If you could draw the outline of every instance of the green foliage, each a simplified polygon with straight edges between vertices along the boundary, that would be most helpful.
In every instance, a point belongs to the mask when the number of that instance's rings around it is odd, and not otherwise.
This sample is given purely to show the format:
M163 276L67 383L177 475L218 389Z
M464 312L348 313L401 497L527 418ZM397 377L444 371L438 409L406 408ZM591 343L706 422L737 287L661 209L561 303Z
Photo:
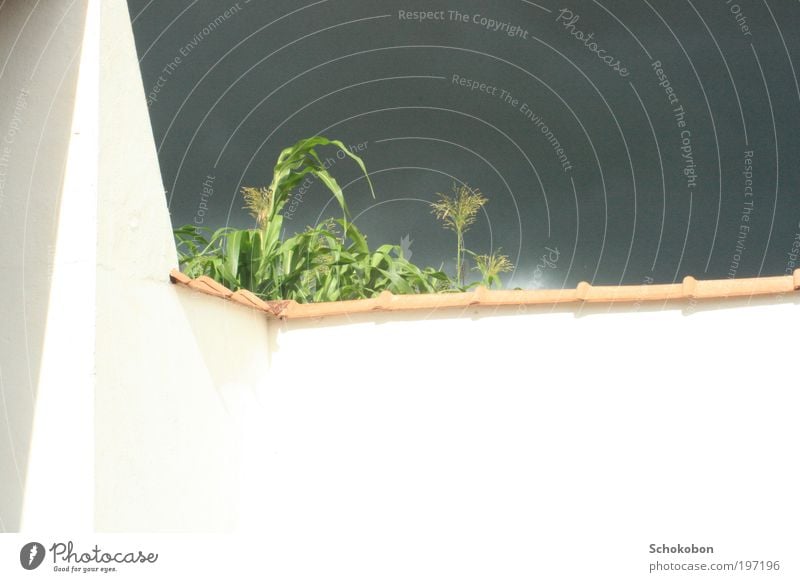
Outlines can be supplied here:
M341 188L333 176L328 172L316 150L318 146L335 146L358 165L366 178L371 192L374 198L374 191L362 159L349 151L345 144L338 140L330 140L324 137L318 136L299 141L294 145L283 150L280 154L273 170L273 177L269 187L259 189L245 188L244 193L247 205L256 219L260 228L267 228L272 220L276 219L288 200L293 189L301 183L309 174L314 176L328 188L335 198L346 216L349 214Z
M263 299L293 299L299 302L320 302L373 297L385 290L397 294L426 293L450 290L454 286L445 273L431 268L422 269L405 259L399 245L384 245L370 252L366 238L355 225L347 221L348 211L341 188L324 167L315 147L334 145L356 162L370 183L362 160L348 150L342 142L315 136L282 151L274 168L272 181L267 188L243 188L246 206L256 220L258 228L245 230L225 228L212 232L189 224L175 230L181 268L190 277L206 275L233 290L248 289ZM288 200L291 192L309 174L314 175L327 187L337 201L344 214L342 219L328 221L282 240L280 236L283 218L279 213Z
M371 252L365 235L348 219L349 213L341 187L324 166L316 150L320 146L334 146L356 163L366 178L373 197L374 191L362 159L350 152L342 142L317 136L299 142L281 152L274 167L272 180L268 187L245 187L242 191L246 207L256 221L255 229L222 228L215 231L187 224L175 230L180 266L192 279L204 274L233 290L248 289L264 300L292 299L302 303L371 298L384 291L400 294L464 291L479 283L464 286L464 257L466 252L474 257L475 268L482 276L481 283L489 287L502 285L498 274L512 270L513 266L504 254L476 255L464 247L464 234L475 221L477 213L487 201L477 189L453 186L453 196L439 194L439 201L432 203L434 215L457 234L457 271L455 281L440 270L419 267L405 258L399 245L383 245ZM343 214L342 219L330 219L282 240L283 217L280 213L293 191L310 174L325 185L337 202Z
M185 273L192 277L207 275L231 289L248 289L263 299L293 299L301 303L366 298L373 297L386 290L396 294L428 293L448 290L453 286L445 273L430 268L422 269L402 257L399 245L382 245L373 252L369 250L365 237L353 224L340 219L332 220L273 244L270 236L261 230L220 229L209 236L200 229L190 224L176 230L180 251L180 261ZM339 230L347 234L340 238Z

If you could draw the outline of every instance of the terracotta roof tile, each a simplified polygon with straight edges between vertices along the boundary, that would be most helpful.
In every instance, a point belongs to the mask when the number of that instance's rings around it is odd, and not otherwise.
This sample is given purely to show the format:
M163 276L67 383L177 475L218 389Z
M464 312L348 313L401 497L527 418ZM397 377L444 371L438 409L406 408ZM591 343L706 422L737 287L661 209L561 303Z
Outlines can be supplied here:
M230 297L230 299L245 306L267 311L268 307L267 303L262 300L250 291L245 289L241 289L233 293Z
M193 280L183 273L178 270L174 269L170 273L170 279L172 283L179 283L187 285Z
M193 279L174 269L170 274L171 283L184 285L201 292L226 299L264 312L273 317L285 319L313 318L376 311L386 312L468 307L473 306L505 306L553 304L571 302L624 302L661 301L690 298L705 299L771 295L800 291L800 268L791 275L742 279L698 280L690 276L685 277L682 283L620 286L595 286L583 281L574 289L490 290L480 286L471 292L406 295L395 295L385 290L376 298L332 302L300 304L292 300L263 301L250 291L240 290L234 292L206 276Z
M209 277L205 276L201 276L187 283L189 286L203 292L225 298L229 298L233 293L233 292Z

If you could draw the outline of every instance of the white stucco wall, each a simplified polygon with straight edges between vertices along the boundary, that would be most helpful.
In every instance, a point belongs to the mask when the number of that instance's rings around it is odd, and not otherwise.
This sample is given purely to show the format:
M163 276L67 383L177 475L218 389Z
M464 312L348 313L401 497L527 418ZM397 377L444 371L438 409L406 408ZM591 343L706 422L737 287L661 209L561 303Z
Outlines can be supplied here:
M645 563L648 543L709 540L732 555L738 550L791 556L798 540L792 524L800 517L800 478L791 460L800 441L800 396L795 376L796 348L792 339L800 318L797 302L780 297L750 302L700 304L651 311L594 307L578 316L570 309L490 316L477 310L428 318L380 316L311 324L288 323L271 327L275 347L268 383L260 387L248 412L260 461L247 464L247 531L261 530L280 565L297 564L298 575L320 571L301 559L313 547L316 560L337 567L359 562L358 572L394 561L398 575L480 579L597 579L597 572L616 572L620 580L638 556ZM412 564L398 562L401 555L413 556Z
M225 531L234 526L239 462L237 428L226 401L226 390L244 390L267 372L267 322L246 311L174 288L168 281L168 272L178 264L126 3L121 0L103 1L101 14L100 149L97 258L97 328L95 422L95 526L102 531Z
M56 256L56 240L59 224L62 185L66 165L86 5L84 1L26 2L22 0L6 0L0 9L0 436L0 531L16 531L20 527L35 410L43 382L53 382L42 376L45 354L46 332L57 324L48 325L48 318L58 317L58 307L51 304L51 285L57 264L62 270L67 259ZM73 312L82 309L84 305L72 305ZM90 327L93 323L91 316L83 322Z
M267 374L267 322L254 314L177 289L166 278L177 261L125 0L31 3L9 0L0 11L0 62L4 63L0 97L2 195L0 201L0 269L4 273L0 302L0 531L76 534L89 531L215 531L231 529L236 513L238 431L226 408L224 392L232 386L250 385ZM227 339L231 335L243 340L249 350Z
M737 302L574 308L365 315L318 322L268 322L262 314L167 283L167 273L176 264L168 215L124 1L104 0L99 11L99 99L96 225L93 343L94 399L93 471L83 481L93 491L92 526L99 531L165 532L176 531L234 532L242 540L257 538L269 571L291 572L299 580L343 570L362 580L391 566L396 578L596 579L596 572L629 566L632 549L654 542L709 543L758 555L790 555L800 541L790 526L800 519L799 482L792 463L800 437L793 331L800 321L797 298L788 296ZM23 321L3 335L3 373L13 369L25 395L25 370L8 344L29 330ZM19 484L6 477L11 457L7 442L1 456L4 518L19 505ZM30 404L17 410L4 405L13 421L2 420L13 436L15 421L30 431ZM36 423L36 441L55 442L60 436L54 424ZM29 503L29 522L46 529L48 516ZM47 491L47 472L37 472L28 492ZM15 260L4 237L3 265L29 265ZM56 334L66 352L86 347Z
M106 528L142 530L209 529L259 535L275 560L300 563L309 550L340 566L367 554L388 560L397 548L469 570L525 572L526 546L555 559L570 560L570 548L601 538L609 520L625 519L632 536L621 544L703 535L721 545L753 543L800 515L792 493L800 484L790 460L800 436L800 397L791 376L795 352L790 332L798 323L798 302L789 296L742 301L613 308L514 310L408 315L372 315L313 322L267 322L249 310L181 288L172 305L162 300L166 293L156 285L124 297L140 317L158 319L157 334L124 332L131 357L115 374L129 390L124 406L98 408L98 439L109 452L105 474L97 482L116 483L114 496L98 500L98 525ZM591 559L613 559L599 551ZM742 501L757 499L758 510Z

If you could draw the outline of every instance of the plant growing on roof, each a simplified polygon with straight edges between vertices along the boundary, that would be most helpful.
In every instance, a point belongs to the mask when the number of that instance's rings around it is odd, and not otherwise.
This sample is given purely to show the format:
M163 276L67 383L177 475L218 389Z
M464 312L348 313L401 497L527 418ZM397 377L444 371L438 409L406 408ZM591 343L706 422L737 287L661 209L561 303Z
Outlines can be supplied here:
M502 283L499 277L500 273L509 272L513 271L514 265L510 261L507 255L499 254L499 249L498 252L484 255L474 255L475 266L473 270L480 272L482 279L481 284L488 288L492 288L495 284L501 288Z
M278 218L280 212L288 200L292 190L304 180L307 175L311 174L324 184L333 195L346 216L349 214L341 188L335 178L328 172L316 150L320 146L333 145L358 165L365 177L371 193L375 197L374 190L363 160L347 148L344 143L338 140L330 140L320 135L302 140L282 151L273 169L273 177L269 186L260 188L244 187L243 192L247 207L256 220L260 228L267 229L272 221Z
M464 235L475 221L478 211L486 204L487 200L478 189L471 188L465 184L458 185L452 184L453 195L437 193L439 199L431 204L433 214L442 222L444 227L456 233L456 282L460 288L464 283L464 257L466 250L464 244Z
M361 158L350 152L342 142L318 136L300 141L281 152L273 169L272 182L266 187L246 187L242 190L246 207L256 221L256 229L221 228L208 236L194 225L187 225L175 230L181 267L190 276L206 275L234 290L248 289L263 299L293 299L299 302L340 300L372 297L385 290L400 294L434 292L451 288L453 284L444 273L431 268L422 269L404 258L398 245L383 245L373 252L369 250L365 236L348 220L349 212L340 186L324 166L315 148L322 146L335 146L355 162L364 174L374 198L374 191ZM343 212L343 219L330 219L282 241L281 236L283 217L280 213L294 188L310 174L319 179L333 195Z

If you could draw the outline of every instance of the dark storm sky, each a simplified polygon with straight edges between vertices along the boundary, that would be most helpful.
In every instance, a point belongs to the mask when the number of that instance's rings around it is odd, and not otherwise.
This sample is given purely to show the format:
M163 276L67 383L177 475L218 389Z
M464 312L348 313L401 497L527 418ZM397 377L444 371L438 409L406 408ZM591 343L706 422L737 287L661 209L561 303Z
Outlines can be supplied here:
M211 227L252 225L238 193L243 185L267 185L278 151L304 137L321 134L358 146L376 187L375 201L352 163L337 160L331 170L343 186L354 217L373 247L408 237L414 263L448 266L454 253L454 239L430 214L428 202L457 182L479 188L490 200L467 238L467 247L480 253L501 248L517 266L510 286L574 287L582 279L598 284L670 282L690 274L702 279L782 274L792 267L790 254L800 229L798 150L800 110L800 4L786 1L614 0L455 2L320 0L315 2L202 0L128 0L173 224L193 223ZM325 189L317 184L296 201L286 228L296 230L338 213ZM431 18L417 19L416 11L432 11Z

